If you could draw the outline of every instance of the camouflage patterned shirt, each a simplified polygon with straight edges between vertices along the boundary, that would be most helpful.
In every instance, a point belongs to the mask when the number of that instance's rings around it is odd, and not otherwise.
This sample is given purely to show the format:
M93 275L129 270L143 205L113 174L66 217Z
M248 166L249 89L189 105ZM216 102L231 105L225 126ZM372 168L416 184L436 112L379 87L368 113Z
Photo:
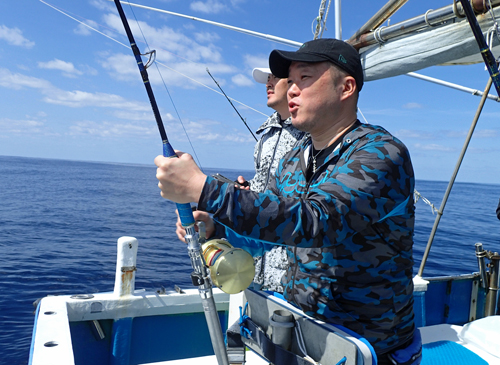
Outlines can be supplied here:
M338 147L322 160L318 161L318 168L308 182L305 177L307 166L304 154L311 146L311 138L306 138L281 160L271 190L261 193L237 189L208 177L197 208L214 214L214 220L233 231L228 241L247 249L253 254L268 247L265 242L287 246L289 265L284 281L286 299L299 307L306 313L324 321L343 326L365 337L374 347L378 354L386 353L412 338L414 327L412 270L413 266L412 250L414 225L414 205L412 197L414 186L413 169L408 151L404 144L381 127L358 123L357 127L344 135Z

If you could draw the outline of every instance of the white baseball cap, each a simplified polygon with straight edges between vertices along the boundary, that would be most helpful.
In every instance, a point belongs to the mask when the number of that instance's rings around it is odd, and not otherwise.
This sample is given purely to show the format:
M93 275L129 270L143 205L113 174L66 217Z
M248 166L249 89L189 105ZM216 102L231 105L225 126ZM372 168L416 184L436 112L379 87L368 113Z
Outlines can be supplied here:
M255 81L262 84L266 84L268 80L268 76L273 73L271 71L269 68L254 68L252 74Z

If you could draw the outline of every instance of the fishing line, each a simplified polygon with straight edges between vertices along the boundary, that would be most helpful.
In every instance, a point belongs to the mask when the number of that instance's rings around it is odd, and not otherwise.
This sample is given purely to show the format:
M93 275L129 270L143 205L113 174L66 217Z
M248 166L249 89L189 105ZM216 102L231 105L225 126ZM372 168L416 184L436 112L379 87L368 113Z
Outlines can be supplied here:
M196 159L201 170L203 171L203 168L193 145L182 120L179 114L172 97L161 73L157 64L154 62L158 73L161 79L165 89L166 90L171 102L174 109L183 129L186 136ZM133 15L139 29L146 45L150 53L152 52L140 25L134 12L132 6L128 5ZM147 68L147 65L144 67Z
M258 141L258 140L255 136L250 128L247 124L246 121L241 115L231 101L227 96L219 84L211 74L207 66L206 70L209 75L219 88L229 102L236 112L245 125L256 141Z
M96 32L117 43L131 50L130 46L123 43L110 36L79 20L73 17L56 7L42 0L38 0L41 2L73 20ZM186 78L191 81L200 85L220 95L224 95L222 93L215 89L178 71L167 65L159 61L155 61L155 63L160 65ZM256 109L251 107L240 101L230 97L230 99L239 104L255 112L267 117L268 115ZM200 66L204 66L204 65L191 60L185 58L167 50L162 50L179 58ZM95 23L105 28L115 31L96 22Z
M79 23L100 34L121 45L130 49L130 46L127 45L123 43L94 28L84 22L77 19L71 16L67 13L48 3L42 0L38 0L48 6L68 17L73 20L74 20ZM95 23L99 25L101 24L97 23ZM81 17L84 19L86 18ZM105 28L107 27L102 26ZM90 19L85 19L88 20Z

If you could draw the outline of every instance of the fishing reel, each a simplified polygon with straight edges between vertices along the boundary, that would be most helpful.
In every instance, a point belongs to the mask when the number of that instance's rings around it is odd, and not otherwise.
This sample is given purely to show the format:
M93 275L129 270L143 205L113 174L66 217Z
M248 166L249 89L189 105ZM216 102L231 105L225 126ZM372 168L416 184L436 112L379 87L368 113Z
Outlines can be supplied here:
M210 272L212 283L226 293L231 294L236 294L246 289L251 283L255 274L255 264L253 258L249 253L242 249L233 247L227 240L217 239L213 239L202 244L202 253Z

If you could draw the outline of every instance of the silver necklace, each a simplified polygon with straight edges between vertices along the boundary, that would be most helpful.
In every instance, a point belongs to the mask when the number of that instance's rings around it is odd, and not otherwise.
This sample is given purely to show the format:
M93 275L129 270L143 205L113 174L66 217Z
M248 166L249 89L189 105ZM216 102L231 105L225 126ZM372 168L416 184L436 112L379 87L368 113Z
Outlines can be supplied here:
M329 147L330 143L337 137L345 135L347 132L351 127L347 127L349 128L344 129L341 133L335 136L331 139L329 141L325 146L314 155L313 154L313 145L311 142L311 155L313 166L312 172L315 173L317 168L316 165L316 158L325 148ZM351 126L356 122L357 118L356 118L350 126Z
M311 154L312 160L312 170L313 174L315 173L317 168L316 163L316 158L321 152L324 148L322 149L315 155Z
M330 145L330 143L338 136L334 136L325 146L314 155L312 152L313 152L313 144L311 144L311 150L312 166L312 170L313 174L315 173L317 168L316 163L316 157L326 148Z

